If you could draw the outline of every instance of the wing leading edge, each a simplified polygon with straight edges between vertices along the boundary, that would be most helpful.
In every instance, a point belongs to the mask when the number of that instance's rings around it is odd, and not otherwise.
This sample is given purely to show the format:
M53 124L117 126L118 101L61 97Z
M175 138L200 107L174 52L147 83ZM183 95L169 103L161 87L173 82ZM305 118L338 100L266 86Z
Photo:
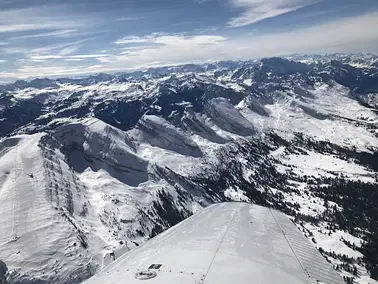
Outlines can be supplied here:
M161 284L179 283L229 284L234 282L240 284L248 283L263 284L314 284L320 282L330 284L340 284L344 283L341 278L333 268L320 254L310 241L304 237L286 215L268 208L246 203L222 203L210 206L147 242L136 249L122 256L95 276L84 282L85 284L124 283L130 283Z

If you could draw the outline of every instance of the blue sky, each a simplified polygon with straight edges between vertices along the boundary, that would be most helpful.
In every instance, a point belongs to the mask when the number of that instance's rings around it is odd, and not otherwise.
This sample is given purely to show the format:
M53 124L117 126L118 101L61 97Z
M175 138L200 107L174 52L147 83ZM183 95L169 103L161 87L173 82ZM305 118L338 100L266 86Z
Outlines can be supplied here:
M378 0L163 0L0 0L0 82L37 77L84 75L90 73L126 71L162 65L220 60L234 60L256 58L294 53L349 52L378 52Z

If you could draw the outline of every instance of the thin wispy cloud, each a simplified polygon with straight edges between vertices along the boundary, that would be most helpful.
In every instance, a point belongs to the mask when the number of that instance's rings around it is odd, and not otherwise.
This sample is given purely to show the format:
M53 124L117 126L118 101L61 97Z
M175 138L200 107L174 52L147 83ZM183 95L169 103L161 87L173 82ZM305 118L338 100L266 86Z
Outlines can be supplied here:
M25 31L29 31L43 29L51 28L52 26L49 24L3 24L1 25L0 23L0 33L15 32Z
M20 47L16 46L17 47L12 46L8 46L2 47L0 45L0 52L5 55L9 56L17 54L25 54L28 50L28 49L24 47Z
M110 55L104 54L82 54L80 55L73 55L69 57L72 58L83 58L81 59L90 58L100 58L107 57Z
M63 48L59 51L58 55L63 56L71 55L72 54L79 50L79 48L82 46L79 44L74 44L76 45L71 45L67 47Z
M90 59L94 58L96 59L109 57L109 55L105 54L87 54L69 55L72 53L77 49L68 50L70 51L68 53L66 49L62 52L60 52L56 55L49 55L31 56L29 59L33 61L43 61L55 59L63 59L67 61L82 61L86 59Z
M155 33L144 36L134 36L134 35L123 37L119 39L117 39L114 43L118 45L136 44L143 43L153 43L160 38L167 35L171 35L172 34L158 33Z
M121 17L113 20L116 22L121 22L136 21L144 19L144 17L128 16L130 17Z
M24 64L41 63L51 61L61 60L71 58L96 58L100 55L97 54L93 56L87 54L81 55L77 55L76 52L81 48L83 43L96 39L95 37L75 41L65 42L58 44L47 45L42 47L34 48L29 49L24 47L12 47L0 48L0 52L11 55L14 54L22 54L23 58L18 59L17 62L20 64Z
M64 30L56 30L51 32L47 32L34 34L19 36L14 37L10 37L9 40L29 39L31 38L50 37L55 37L72 35L78 32L78 30L76 29L66 29Z
M236 17L232 18L228 21L227 25L232 28L244 26L252 24L258 22L262 20L271 18L290 12L298 10L298 9L317 2L317 0L231 0L231 3L234 7L241 8L245 10L242 14Z
M52 20L50 21L42 22L42 21L38 23L23 24L5 23L5 24L0 22L0 33L7 33L22 32L35 31L51 29L70 28L74 28L78 26L80 24L67 21L58 21Z
M27 53L33 55L49 55L53 53L54 54L63 56L66 55L71 54L77 50L80 46L82 44L88 41L94 40L95 38L93 37L91 38L87 38L80 40L70 42L66 42L62 43L49 45L41 47L28 50Z
M85 27L87 24L85 19L78 17L74 17L67 14L66 15L56 14L56 10L50 10L44 7L39 9L35 8L30 8L6 10L0 10L0 33L8 33L27 32L49 30L57 30L72 29L80 27Z
M84 58L64 58L65 61L72 61L77 62L85 60Z
M124 45L132 43L144 43L150 41L150 39L153 37L149 36L143 37L131 36L128 36L121 38L115 41L114 43L118 45Z

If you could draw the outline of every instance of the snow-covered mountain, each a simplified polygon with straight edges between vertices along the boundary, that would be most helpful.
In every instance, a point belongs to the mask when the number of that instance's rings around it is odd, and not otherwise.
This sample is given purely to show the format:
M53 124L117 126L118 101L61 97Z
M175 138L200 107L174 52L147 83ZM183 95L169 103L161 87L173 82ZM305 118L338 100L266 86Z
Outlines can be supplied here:
M243 62L222 62L210 64L164 67L131 73L100 74L84 78L38 79L28 82L22 81L0 86L0 252L0 258L7 266L7 283L79 283L111 261L110 253L115 251L116 257L213 202L230 200L252 202L279 209L291 216L303 233L313 241L322 253L349 282L353 279L359 283L378 283L378 253L378 95L378 78L377 57L373 55L328 54L324 55L296 55L289 58L272 58Z

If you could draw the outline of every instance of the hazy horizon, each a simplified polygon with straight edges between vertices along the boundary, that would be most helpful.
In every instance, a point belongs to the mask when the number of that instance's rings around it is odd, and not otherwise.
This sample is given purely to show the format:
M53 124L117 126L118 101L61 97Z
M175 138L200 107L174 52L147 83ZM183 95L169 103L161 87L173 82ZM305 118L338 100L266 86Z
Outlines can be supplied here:
M365 0L357 2L353 0L284 0L280 1L268 0L192 0L182 1L172 0L88 1L78 1L8 0L0 4L0 83L35 77L63 77L105 72L110 73L121 71L138 70L150 67L229 60L241 60L298 53L331 53L350 52L378 53L378 30L370 27L378 27L378 2L374 0Z

